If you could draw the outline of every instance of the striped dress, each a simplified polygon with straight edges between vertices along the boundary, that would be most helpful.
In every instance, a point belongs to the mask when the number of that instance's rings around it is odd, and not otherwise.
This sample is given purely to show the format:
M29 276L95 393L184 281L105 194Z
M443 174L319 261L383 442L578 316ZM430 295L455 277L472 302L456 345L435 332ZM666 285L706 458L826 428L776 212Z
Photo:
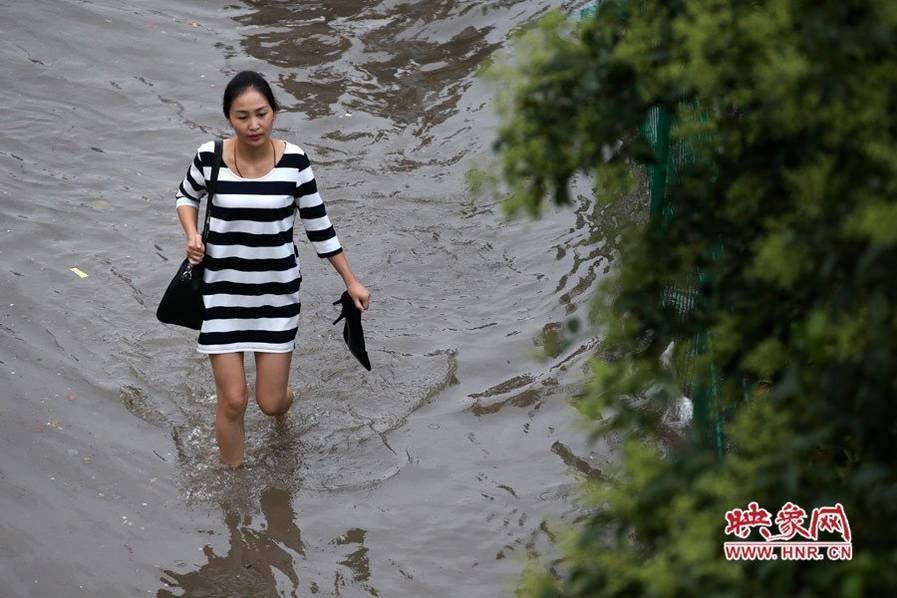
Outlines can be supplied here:
M248 351L259 352L289 352L294 350L301 304L299 293L302 278L297 248L293 242L294 220L296 207L307 236L318 256L323 258L339 254L342 249L319 194L308 157L300 147L287 142L285 152L274 168L262 177L253 179L242 178L222 163L214 196L204 259L203 287L205 314L198 340L197 351L210 354ZM199 208L200 200L206 195L206 179L210 177L213 162L214 140L200 146L177 192L176 206L189 205Z

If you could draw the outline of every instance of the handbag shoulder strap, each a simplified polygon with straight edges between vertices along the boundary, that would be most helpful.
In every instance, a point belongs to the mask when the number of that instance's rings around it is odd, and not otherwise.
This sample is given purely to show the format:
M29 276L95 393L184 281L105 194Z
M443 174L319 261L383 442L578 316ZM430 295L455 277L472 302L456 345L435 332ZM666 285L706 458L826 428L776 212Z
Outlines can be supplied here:
M212 202L212 198L216 190L217 183L219 172L223 157L223 140L217 139L214 145L214 154L213 163L210 180L208 181L206 186L207 192L206 207L203 232L202 237L204 244L208 236Z

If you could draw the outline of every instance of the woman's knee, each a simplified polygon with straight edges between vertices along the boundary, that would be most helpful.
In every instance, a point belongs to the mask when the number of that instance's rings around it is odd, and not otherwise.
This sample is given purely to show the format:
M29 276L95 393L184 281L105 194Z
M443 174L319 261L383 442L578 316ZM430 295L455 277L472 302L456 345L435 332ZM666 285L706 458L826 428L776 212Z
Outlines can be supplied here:
M262 412L269 416L280 416L285 414L289 409L293 401L293 397L290 388L275 394L270 392L257 394L257 402Z
M248 388L244 387L241 389L227 389L219 393L218 400L219 405L227 416L232 417L236 417L241 415L245 412L248 402Z

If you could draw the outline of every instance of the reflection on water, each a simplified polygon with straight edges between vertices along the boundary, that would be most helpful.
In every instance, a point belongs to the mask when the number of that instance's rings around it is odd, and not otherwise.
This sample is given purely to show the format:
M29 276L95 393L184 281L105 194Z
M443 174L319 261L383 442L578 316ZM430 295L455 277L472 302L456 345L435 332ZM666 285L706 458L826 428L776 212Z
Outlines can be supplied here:
M333 573L332 588L321 588L316 580L303 580L306 548L293 506L294 497L285 489L269 488L261 494L259 514L255 517L250 506L222 505L223 518L228 530L227 553L219 555L208 543L202 549L207 562L195 569L182 572L164 569L161 579L164 587L156 592L159 598L175 596L255 597L276 596L300 596L302 587L311 593L339 594L348 587L372 596L380 595L370 582L371 571L365 542L366 530L353 528L326 543L334 547L336 562Z
M271 488L264 492L260 502L262 521L258 527L253 527L252 515L230 507L224 507L224 520L229 531L229 546L226 554L218 556L208 544L202 550L208 561L196 570L182 573L166 570L161 580L169 589L160 589L156 596L279 596L276 572L289 580L294 596L299 585L294 560L305 553L300 531L295 522L296 515L292 508L290 494L283 489ZM184 591L178 594L171 593L175 589Z
M297 104L289 109L301 111L313 119L346 111L359 111L386 119L397 129L414 123L413 136L427 140L426 131L456 113L459 97L470 84L469 75L498 44L486 40L493 27L476 18L486 12L481 3L447 0L395 4L369 0L358 2L312 2L294 3L246 2L254 11L236 18L243 25L261 27L261 32L248 34L241 42L248 54L291 71L280 78L280 85L296 98Z
M368 559L368 549L364 544L366 531L359 528L353 528L331 542L333 544L346 546L350 549L357 545L355 549L339 562L351 571L352 577L348 581L341 571L336 571L334 582L335 593L339 594L339 590L346 587L349 583L360 584L362 588L367 589L371 595L377 595L376 591L367 583L370 577L370 565Z
M163 568L162 587L157 593L158 597L183 596L253 596L299 596L303 587L314 595L321 589L315 579L303 580L307 548L302 538L299 517L294 507L300 478L301 450L294 441L296 432L287 427L274 426L266 441L266 458L255 458L234 471L222 466L217 467L217 478L222 487L214 493L228 531L226 553L220 554L208 543L202 549L206 562L191 570L187 563L176 563L177 570ZM369 583L370 570L365 543L366 531L353 526L327 544L336 547L335 563L332 569L332 591L337 594L348 586L374 596L379 594ZM267 485L259 494L260 480L265 480ZM215 458L210 454L207 461L214 462Z
M219 556L209 544L202 548L207 561L195 570L183 572L165 570L161 580L166 587L158 591L157 596L278 596L278 577L288 582L294 595L300 584L295 560L306 554L293 505L294 494L277 479L298 479L302 453L292 440L294 436L288 424L271 426L263 444L268 445L270 462L262 464L252 461L234 470L219 464L215 468L218 482L227 487L215 492L205 490L218 501L228 532L227 553ZM258 497L256 506L256 493L260 486L258 479L264 479L266 484ZM208 453L204 462L217 463L216 457ZM182 454L182 466L190 467ZM258 511L257 524L253 525L254 514ZM183 594L172 594L175 589L182 590Z

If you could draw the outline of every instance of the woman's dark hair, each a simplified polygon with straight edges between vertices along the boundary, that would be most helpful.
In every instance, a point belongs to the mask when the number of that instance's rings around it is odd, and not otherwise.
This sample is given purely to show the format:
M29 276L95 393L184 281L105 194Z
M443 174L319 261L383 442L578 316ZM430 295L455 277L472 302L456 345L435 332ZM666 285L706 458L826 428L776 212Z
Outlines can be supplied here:
M279 106L275 99L270 86L263 76L257 72L253 71L241 71L231 79L225 89L223 97L223 109L225 117L229 119L229 111L234 100L245 91L250 88L254 89L266 97L269 104L274 112L279 111Z

